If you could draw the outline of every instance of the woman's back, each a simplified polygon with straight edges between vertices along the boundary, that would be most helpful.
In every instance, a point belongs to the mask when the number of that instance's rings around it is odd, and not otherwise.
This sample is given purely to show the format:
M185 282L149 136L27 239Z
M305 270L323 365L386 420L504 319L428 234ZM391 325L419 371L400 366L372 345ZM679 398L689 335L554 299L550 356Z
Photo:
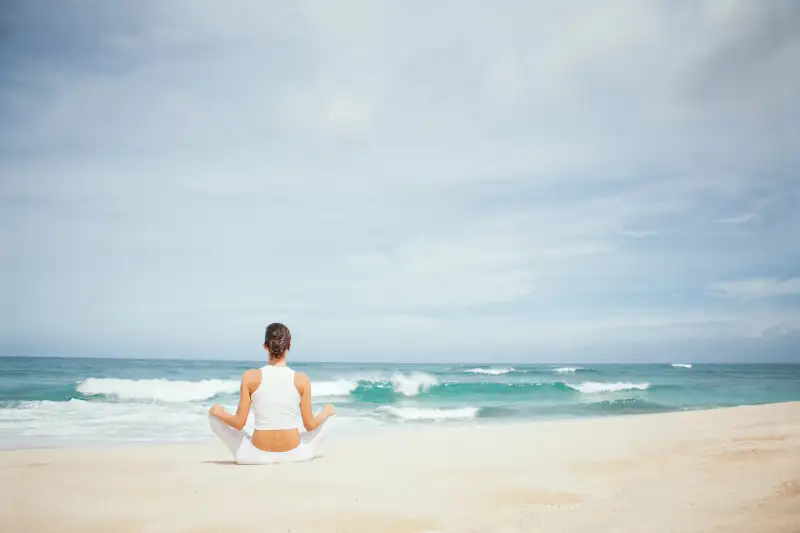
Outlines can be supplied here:
M295 372L290 368L284 365L267 365L260 369L261 377L261 383L252 394L252 407L254 411L254 430L259 431L268 431L298 429L301 422L300 397L295 381Z

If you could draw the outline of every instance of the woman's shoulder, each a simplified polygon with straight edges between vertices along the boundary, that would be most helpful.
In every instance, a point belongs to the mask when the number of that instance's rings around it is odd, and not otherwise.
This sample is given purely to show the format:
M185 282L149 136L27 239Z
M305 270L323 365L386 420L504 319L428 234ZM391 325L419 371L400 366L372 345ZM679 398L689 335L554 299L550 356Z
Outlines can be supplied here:
M261 369L248 369L243 373L242 380L243 383L251 384L256 382L260 383L261 379Z
M296 387L298 387L298 391L301 391L310 385L310 380L308 376L305 372L295 371L294 374L294 382Z

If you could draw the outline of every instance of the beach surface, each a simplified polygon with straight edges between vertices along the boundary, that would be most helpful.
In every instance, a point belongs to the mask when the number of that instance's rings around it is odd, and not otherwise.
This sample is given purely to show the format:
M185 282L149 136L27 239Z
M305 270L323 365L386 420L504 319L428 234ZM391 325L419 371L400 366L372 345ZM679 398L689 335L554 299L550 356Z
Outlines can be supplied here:
M800 533L800 402L712 410L513 424L478 424L468 427L406 427L361 435L332 435L320 449L324 456L308 463L265 466L236 466L221 442L187 445L136 445L0 452L0 531L14 533L293 532L447 533L466 532L697 532Z

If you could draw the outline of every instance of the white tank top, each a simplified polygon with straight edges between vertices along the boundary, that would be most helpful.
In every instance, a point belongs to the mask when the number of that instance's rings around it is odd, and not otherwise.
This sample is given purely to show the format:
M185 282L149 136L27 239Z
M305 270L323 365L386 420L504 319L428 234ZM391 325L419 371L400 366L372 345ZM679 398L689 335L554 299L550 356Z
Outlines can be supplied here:
M300 396L295 385L294 377L296 373L290 368L285 366L267 365L261 369L262 378L261 383L251 397L251 403L254 413L254 430L274 430L295 429L299 427L301 419L300 404Z

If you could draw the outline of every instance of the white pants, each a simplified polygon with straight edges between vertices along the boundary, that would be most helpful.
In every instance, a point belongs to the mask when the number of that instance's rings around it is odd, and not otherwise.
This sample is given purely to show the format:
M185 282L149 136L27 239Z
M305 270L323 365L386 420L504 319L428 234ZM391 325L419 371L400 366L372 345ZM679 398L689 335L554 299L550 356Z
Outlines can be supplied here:
M257 465L288 462L298 462L312 460L316 455L316 447L322 439L329 425L329 419L324 422L312 432L301 433L301 443L297 448L284 452L271 452L258 449L252 443L252 435L242 430L236 430L216 417L209 415L209 422L212 430L223 442L232 454L236 463L247 465Z

